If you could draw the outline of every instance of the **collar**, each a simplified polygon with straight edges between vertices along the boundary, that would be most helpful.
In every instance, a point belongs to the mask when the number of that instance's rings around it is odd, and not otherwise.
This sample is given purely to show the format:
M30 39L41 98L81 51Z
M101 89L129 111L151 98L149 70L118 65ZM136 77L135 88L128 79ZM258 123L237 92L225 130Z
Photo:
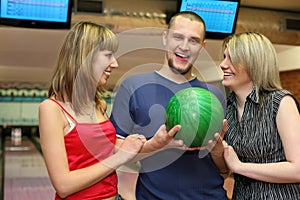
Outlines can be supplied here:
M256 92L256 90L254 87L253 89L249 94L246 99L246 101L249 100L257 104L259 103L259 97ZM236 98L236 94L233 92L228 96L227 101L228 99L228 104L233 104L235 102Z
M196 78L198 77L193 75L190 80L187 80L183 82L179 83L173 80L166 76L165 76L158 71L156 70L155 69L154 74L155 74L169 81L173 82L177 84L184 84L192 82L199 79Z

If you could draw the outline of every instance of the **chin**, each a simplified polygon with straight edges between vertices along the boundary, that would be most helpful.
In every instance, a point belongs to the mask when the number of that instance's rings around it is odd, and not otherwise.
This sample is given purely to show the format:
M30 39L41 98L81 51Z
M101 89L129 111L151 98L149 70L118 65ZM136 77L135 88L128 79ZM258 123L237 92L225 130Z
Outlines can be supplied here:
M106 84L108 82L105 80L100 80L98 84L98 86L102 86Z
M229 85L227 81L223 79L222 84L223 86L230 87L230 83Z
M169 65L173 71L175 71L179 74L183 74L183 75L190 71L192 67L193 66L187 63L188 64L173 64L172 62L172 65Z

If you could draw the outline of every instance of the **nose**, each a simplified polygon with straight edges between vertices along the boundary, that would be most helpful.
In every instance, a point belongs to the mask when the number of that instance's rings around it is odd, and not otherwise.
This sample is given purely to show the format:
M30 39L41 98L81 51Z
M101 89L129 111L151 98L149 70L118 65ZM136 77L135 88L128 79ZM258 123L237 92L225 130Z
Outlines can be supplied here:
M219 64L221 65L219 65L222 70L224 70L228 68L228 64L227 66L226 62L224 58L223 61Z
M179 47L180 47L181 50L185 51L189 49L188 41L189 43L188 38L184 38L181 42Z
M113 61L110 65L110 67L114 68L118 68L118 66L119 66L117 61L115 57L114 56Z

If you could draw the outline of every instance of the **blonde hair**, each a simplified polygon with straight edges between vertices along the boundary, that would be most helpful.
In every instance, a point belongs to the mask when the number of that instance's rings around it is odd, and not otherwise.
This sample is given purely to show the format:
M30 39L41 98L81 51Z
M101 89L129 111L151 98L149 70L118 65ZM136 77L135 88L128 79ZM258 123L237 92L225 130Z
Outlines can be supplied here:
M63 102L68 101L70 102L75 112L82 114L82 107L86 106L91 102L95 101L95 102L98 107L102 100L101 93L104 89L103 86L98 86L98 80L94 77L93 72L92 63L95 53L102 50L109 50L115 52L118 47L118 42L114 33L104 26L90 22L79 22L73 26L67 35L62 45L55 69L48 92L48 97L54 96Z
M262 90L271 91L282 89L279 74L279 69L276 51L273 46L269 39L263 35L259 33L251 32L245 32L232 35L226 38L223 43L222 48L223 53L226 48L231 59L232 64L236 67L244 67L247 71L254 84L257 94Z

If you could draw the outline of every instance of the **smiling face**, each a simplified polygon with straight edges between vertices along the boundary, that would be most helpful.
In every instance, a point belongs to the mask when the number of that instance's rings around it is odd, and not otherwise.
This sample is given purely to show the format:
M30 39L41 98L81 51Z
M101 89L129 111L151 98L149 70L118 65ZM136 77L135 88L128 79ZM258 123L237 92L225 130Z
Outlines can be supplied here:
M239 89L243 89L247 88L252 89L253 87L253 82L250 77L245 67L241 66L235 66L233 65L229 54L228 53L227 49L225 49L224 54L224 58L222 62L221 61L220 66L224 74L224 77L222 83L225 86L229 87L231 90L236 91Z
M118 63L114 56L114 54L112 51L106 50L101 50L103 51L99 51L95 54L93 62L93 70L95 78L98 80L98 85L105 85L107 81L108 77L109 78L112 71L114 69L118 67Z
M184 75L191 72L192 65L197 58L201 48L205 45L204 36L205 29L203 24L197 21L193 21L187 18L179 16L175 19L174 23L168 31L164 32L163 39L167 51L166 56L165 65L167 65L175 72Z

